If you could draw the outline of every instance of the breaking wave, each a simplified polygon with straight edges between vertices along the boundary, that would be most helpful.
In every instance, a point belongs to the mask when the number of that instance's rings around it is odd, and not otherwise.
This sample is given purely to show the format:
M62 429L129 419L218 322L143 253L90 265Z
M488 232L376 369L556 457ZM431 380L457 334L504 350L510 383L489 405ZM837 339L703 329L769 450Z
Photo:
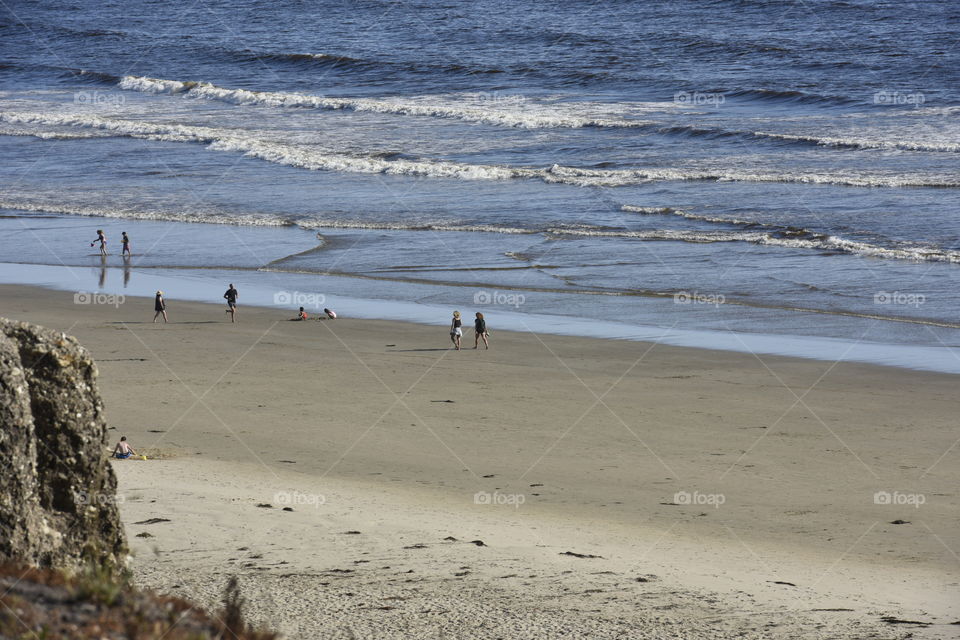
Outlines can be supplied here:
M187 142L205 144L212 150L236 152L273 163L312 170L376 173L470 180L538 179L548 183L557 183L585 187L617 187L657 181L732 181L827 184L866 187L959 187L960 180L957 176L857 175L803 173L799 174L672 168L636 169L588 169L555 165L546 168L475 164L429 159L407 159L381 153L362 153L295 144L257 137L266 133L242 129L230 129L110 118L84 113L0 112L0 121L27 126L22 130L6 130L7 135L65 136L80 137L71 133L40 131L32 127L41 126L84 128L99 132L89 137L101 137L105 134L168 142Z
M240 105L252 104L276 107L294 107L447 118L499 126L529 128L634 127L650 126L652 122L613 117L596 117L573 114L569 105L549 105L529 103L520 96L494 95L481 93L464 95L456 102L438 100L434 98L351 98L325 97L300 93L257 91L224 88L206 82L178 81L136 76L124 76L119 83L121 89L152 93L164 93L223 101ZM669 103L647 103L647 107L669 108Z
M644 111L673 109L679 106L671 103L633 103L629 106L586 103L570 103L550 104L528 101L522 96L493 96L489 94L467 94L458 96L456 101L428 97L418 98L334 98L298 93L259 91L223 88L206 82L168 80L138 76L124 76L119 83L121 89L152 93L163 93L218 100L240 105L253 104L276 107L295 107L448 118L499 126L529 128L574 128L593 127L642 129L664 135L701 136L713 138L740 138L746 140L768 140L822 147L960 153L960 143L945 141L876 139L838 136L830 137L754 131L743 131L685 125L667 126L652 121L632 119L610 115L581 115L584 110L630 109Z

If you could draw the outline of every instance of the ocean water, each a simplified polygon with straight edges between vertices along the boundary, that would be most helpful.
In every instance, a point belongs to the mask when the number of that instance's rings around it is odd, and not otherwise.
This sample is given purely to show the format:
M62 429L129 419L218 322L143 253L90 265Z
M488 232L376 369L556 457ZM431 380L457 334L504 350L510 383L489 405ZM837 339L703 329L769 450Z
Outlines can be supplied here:
M337 299L341 313L417 316L454 307L515 323L526 313L540 330L592 334L588 326L615 326L626 335L693 331L705 346L724 346L745 336L824 339L899 352L908 347L954 355L960 336L960 57L956 47L960 8L956 2L759 1L449 2L103 2L81 1L6 4L0 10L0 257L12 281L13 263L60 266L63 288L88 291L122 282L125 292L147 294L157 273L208 282L217 300L221 282L236 280L277 295L277 305L311 295ZM102 262L90 245L98 228L106 229L111 255ZM118 256L120 231L131 234L134 256L126 263ZM182 297L198 296L196 286L184 286Z

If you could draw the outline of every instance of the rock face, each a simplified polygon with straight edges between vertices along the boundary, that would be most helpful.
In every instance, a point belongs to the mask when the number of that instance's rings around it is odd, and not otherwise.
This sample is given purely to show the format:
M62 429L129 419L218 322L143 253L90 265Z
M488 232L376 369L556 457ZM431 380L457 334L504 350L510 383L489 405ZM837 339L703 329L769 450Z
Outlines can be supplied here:
M37 326L0 318L0 505L0 556L37 566L74 569L90 561L116 570L125 564L126 543L116 503L116 479L106 455L107 435L102 403L96 384L97 369L90 355L73 337Z

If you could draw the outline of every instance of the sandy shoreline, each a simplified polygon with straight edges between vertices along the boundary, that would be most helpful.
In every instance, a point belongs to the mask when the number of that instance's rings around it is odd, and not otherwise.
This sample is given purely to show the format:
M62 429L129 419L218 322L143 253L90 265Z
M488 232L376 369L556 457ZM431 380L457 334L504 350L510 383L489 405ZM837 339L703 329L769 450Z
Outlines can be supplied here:
M2 285L0 315L64 330L78 337L98 361L109 423L137 446L168 451L176 458L118 465L125 522L137 553L134 572L145 585L213 599L229 572L241 573L258 618L298 637L341 629L347 618L356 637L736 637L816 637L955 636L960 612L958 586L956 376L848 363L844 364L607 340L494 332L491 351L451 352L445 329L388 321L287 322L288 313L241 307L238 325L228 323L221 306L177 302L168 325L150 324L152 300L130 298L120 307L72 304L72 293ZM923 629L880 622L885 615L937 624ZM170 523L133 525L158 516ZM602 558L559 555L568 551Z

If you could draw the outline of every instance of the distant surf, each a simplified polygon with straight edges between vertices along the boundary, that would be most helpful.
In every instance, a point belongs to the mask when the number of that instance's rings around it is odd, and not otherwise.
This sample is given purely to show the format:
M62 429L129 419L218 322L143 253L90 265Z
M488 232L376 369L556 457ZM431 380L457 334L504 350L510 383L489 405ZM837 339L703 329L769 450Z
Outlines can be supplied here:
M0 111L0 122L28 127L18 130L7 128L5 134L54 138L61 136L76 139L84 136L29 128L39 126L84 128L98 131L89 137L103 137L105 134L165 142L182 142L206 144L210 150L238 152L264 161L310 170L376 173L470 180L538 179L545 182L587 187L593 186L618 187L657 181L728 181L829 184L862 187L959 187L960 179L956 176L851 175L820 173L755 173L740 171L678 168L600 169L569 167L556 164L547 168L475 164L429 159L388 158L382 153L362 153L297 144L267 139L267 132L239 129L228 129L105 117L84 112L70 113L55 113Z

